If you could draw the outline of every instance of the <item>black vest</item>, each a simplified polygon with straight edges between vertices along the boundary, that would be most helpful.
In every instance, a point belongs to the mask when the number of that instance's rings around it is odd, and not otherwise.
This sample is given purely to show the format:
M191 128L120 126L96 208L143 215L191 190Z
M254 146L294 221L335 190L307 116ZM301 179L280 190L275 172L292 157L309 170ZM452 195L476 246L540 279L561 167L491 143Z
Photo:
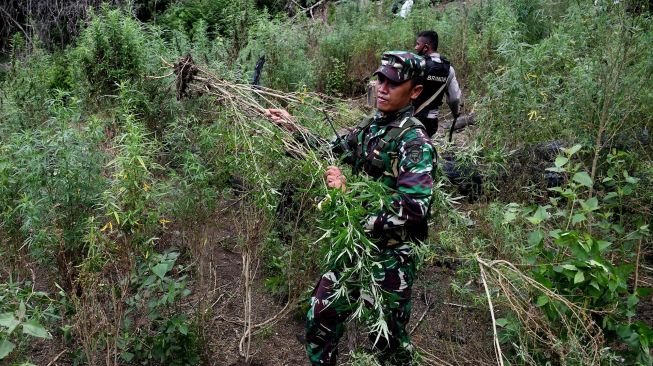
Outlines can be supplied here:
M415 109L418 109L422 104L433 96L447 81L450 70L450 62L445 58L441 56L440 57L441 62L437 62L430 56L426 58L426 67L423 79L424 88L421 94L413 103ZM414 116L422 121L422 117L426 117L429 112L434 109L439 109L442 103L445 90L443 90L433 101L426 106L418 113Z

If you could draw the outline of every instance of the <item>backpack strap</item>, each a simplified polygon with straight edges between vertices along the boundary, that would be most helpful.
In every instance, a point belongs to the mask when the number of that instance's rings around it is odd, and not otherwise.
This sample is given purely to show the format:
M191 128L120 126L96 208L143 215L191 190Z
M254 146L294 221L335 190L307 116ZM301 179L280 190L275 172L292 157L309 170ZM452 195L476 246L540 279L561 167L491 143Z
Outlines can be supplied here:
M421 128L425 130L424 126L419 120L414 117L407 117L401 121L399 125L390 129L385 136L381 139L374 149L374 153L377 155L384 150L386 146L395 140L401 137L405 133L409 130L413 128Z
M447 85L447 83L443 83L441 87L428 99L421 104L415 111L414 113L416 114L420 112L427 106L433 102L443 91L444 89Z
M416 115L429 105L436 99L437 99L449 84L450 82L450 63L444 56L440 55L439 58L440 61L436 61L436 59L433 55L430 59L433 63L445 65L446 75L446 80L440 88L431 95L431 97L424 101L421 105L417 106L413 114Z
M357 125L358 133L354 136L357 141L355 141L356 145L356 158L363 156L362 135L367 128L371 125L375 118L371 116L367 116Z
M357 126L357 128L362 130L363 129L367 128L370 124L371 125L374 120L374 117L370 116L366 116Z
M368 155L367 160L376 168L381 169L384 167L384 163L382 159L381 154L387 146L403 136L408 131L414 128L420 128L425 130L424 126L416 117L407 117L400 122L398 126L392 126L383 138L381 138L371 153Z

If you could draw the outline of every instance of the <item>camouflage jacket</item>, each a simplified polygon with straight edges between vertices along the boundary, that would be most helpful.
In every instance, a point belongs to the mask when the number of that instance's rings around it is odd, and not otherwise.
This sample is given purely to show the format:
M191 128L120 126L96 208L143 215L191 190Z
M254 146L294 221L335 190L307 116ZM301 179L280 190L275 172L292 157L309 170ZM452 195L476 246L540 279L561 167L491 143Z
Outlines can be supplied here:
M364 224L366 230L386 244L393 245L406 240L422 240L426 238L427 228L427 217L432 197L433 181L433 171L436 165L436 152L421 123L412 117L413 109L411 105L391 115L382 116L378 111L374 117L369 117L345 137L352 154L346 161L352 164L355 173L364 172L393 189L394 193L389 198L389 208L370 216Z

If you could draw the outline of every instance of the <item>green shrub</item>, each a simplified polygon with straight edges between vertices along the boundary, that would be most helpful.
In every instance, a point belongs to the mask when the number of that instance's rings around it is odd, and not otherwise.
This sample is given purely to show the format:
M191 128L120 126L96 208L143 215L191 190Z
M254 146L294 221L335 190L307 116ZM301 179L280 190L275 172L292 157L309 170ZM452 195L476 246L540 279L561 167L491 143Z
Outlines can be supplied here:
M210 36L209 40L215 37L223 37L230 40L230 55L237 55L239 51L247 42L249 29L254 23L258 13L253 0L235 2L227 0L193 0L177 3L168 8L162 16L159 23L168 29L175 30L187 35L194 35L198 22L206 25L207 32Z
M621 342L631 348L627 352L617 348L613 351L625 357L630 364L648 364L652 362L649 348L653 332L649 326L634 320L638 299L651 294L650 289L635 287L629 289L628 280L634 268L631 263L639 260L642 242L650 237L649 225L640 214L626 215L623 210L637 200L636 194L639 181L627 167L627 155L622 153L608 156L609 170L601 179L593 180L590 175L574 158L581 146L577 145L564 151L556 160L550 171L566 174L570 179L562 186L551 188L559 195L551 198L549 205L537 205L521 208L513 203L507 208L503 224L523 230L516 222L528 223L524 240L528 243L527 261L533 264L531 274L537 282L580 307L593 311L593 319L603 330L608 342ZM586 336L580 328L577 334L570 334L566 317L571 315L569 305L537 292L532 300L555 330L560 329L558 336L561 341L572 338L582 339ZM561 351L557 355L568 360L578 355L571 349ZM541 356L533 346L529 351L543 363L547 357L545 350ZM515 328L507 327L509 334L514 333ZM568 346L573 348L574 343L570 342Z
M613 136L621 132L628 133L621 138L633 139L642 128L640 121L650 113L649 94L639 90L651 90L651 64L639 46L651 39L650 19L640 17L631 17L621 8L607 13L589 3L569 5L566 15L555 24L547 37L534 44L524 43L516 22L513 32L502 32L513 36L506 36L496 49L501 57L501 65L483 79L490 87L481 102L482 140L486 146L497 140L510 146L549 140L577 141L591 146L595 143L598 131L607 133L599 143L608 144L616 143Z
M0 212L7 241L17 248L24 246L31 250L37 260L50 263L56 252L62 255L58 263L64 283L70 285L70 278L66 278L69 268L68 260L74 260L83 246L84 224L87 218L93 211L105 182L101 174L101 166L105 156L95 148L103 136L100 124L92 122L80 127L79 115L74 98L66 102L70 95L63 93L58 98L49 101L49 114L54 116L41 129L18 132L5 136L7 142L3 146L3 153L0 157L0 200L3 204Z
M149 137L143 125L132 114L126 114L124 118L124 131L118 138L119 143L117 147L118 151L114 159L108 164L112 175L110 185L107 190L103 192L103 199L102 208L105 213L108 224L122 235L129 239L136 238L143 240L149 239L149 235L158 224L160 218L158 197L165 195L165 186L158 184L153 175L161 167L153 160L158 146Z
M119 10L103 7L98 14L91 13L91 19L87 28L82 31L78 40L71 62L76 65L76 77L87 84L92 94L96 96L114 93L117 89L117 85L124 81L139 81L144 75L146 55L146 41L143 27L136 21Z
M118 342L122 352L120 357L127 362L149 362L153 360L162 364L179 366L194 365L199 364L199 339L196 326L191 318L182 313L179 307L179 301L189 296L192 292L186 288L185 275L181 275L184 270L182 266L176 264L179 252L169 252L164 254L152 253L139 265L131 278L131 285L135 288L134 295L125 301L128 306L123 332ZM146 322L146 326L134 327L136 319L139 323Z
M238 62L244 69L246 77L245 82L249 82L251 78L250 73L259 57L265 54L266 60L261 78L262 85L276 89L291 91L301 90L306 87L313 89L316 85L315 62L309 55L310 51L310 37L314 31L309 28L309 24L303 23L293 24L287 21L276 19L269 20L261 16L253 26L249 34L250 39L247 45L240 53Z
M45 122L49 116L47 106L49 100L56 98L62 92L71 92L73 82L68 65L69 61L67 56L64 52L48 53L41 49L37 48L27 56L15 55L12 59L4 81L0 81L0 114L3 118L4 123L0 126L0 133L5 134L37 126Z

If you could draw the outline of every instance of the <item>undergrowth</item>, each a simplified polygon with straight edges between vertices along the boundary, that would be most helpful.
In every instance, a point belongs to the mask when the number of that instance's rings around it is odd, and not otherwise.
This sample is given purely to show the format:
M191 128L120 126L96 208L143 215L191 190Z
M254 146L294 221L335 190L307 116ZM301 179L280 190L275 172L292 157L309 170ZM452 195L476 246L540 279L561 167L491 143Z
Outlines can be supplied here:
M289 10L278 2L192 1L166 3L150 22L140 22L125 9L105 6L91 14L74 45L50 53L17 33L11 40L8 69L0 75L0 314L0 359L12 365L30 361L31 351L63 345L67 351L62 357L75 364L157 363L176 365L207 363L212 305L221 298L207 287L216 280L209 257L208 227L228 217L247 226L236 249L248 253L243 264L261 259L260 275L275 298L292 310L307 297L318 271L335 266L346 269L342 289L371 284L363 262L373 266L375 248L360 228L361 199L376 203L385 191L372 181L351 182L352 193L326 191L321 178L324 166L335 162L323 146L297 156L283 143L290 137L265 121L209 94L178 100L169 64L190 53L196 62L228 82L250 83L255 62L265 54L261 86L296 96L300 102L279 101L325 144L332 132L313 98L318 98L338 127L351 127L370 109L346 98L362 95L384 49L412 49L415 33L432 27L440 32L440 51L451 60L467 96L466 111L476 113L478 126L463 145L438 143L442 166L434 196L430 242L416 249L425 267L441 259L460 262L452 289L480 307L489 304L471 281L486 273L497 317L498 337L505 361L514 364L650 364L651 328L640 320L638 305L650 296L649 245L653 179L650 144L653 67L648 50L653 31L643 3L499 0L433 6L419 1L406 19L391 15L387 2L329 4L314 19L293 4ZM377 309L359 305L357 314L383 333ZM353 364L375 364L368 354L355 354ZM555 147L551 160L538 156L541 145ZM446 180L447 168L461 173L457 181ZM248 320L250 340L262 330Z

